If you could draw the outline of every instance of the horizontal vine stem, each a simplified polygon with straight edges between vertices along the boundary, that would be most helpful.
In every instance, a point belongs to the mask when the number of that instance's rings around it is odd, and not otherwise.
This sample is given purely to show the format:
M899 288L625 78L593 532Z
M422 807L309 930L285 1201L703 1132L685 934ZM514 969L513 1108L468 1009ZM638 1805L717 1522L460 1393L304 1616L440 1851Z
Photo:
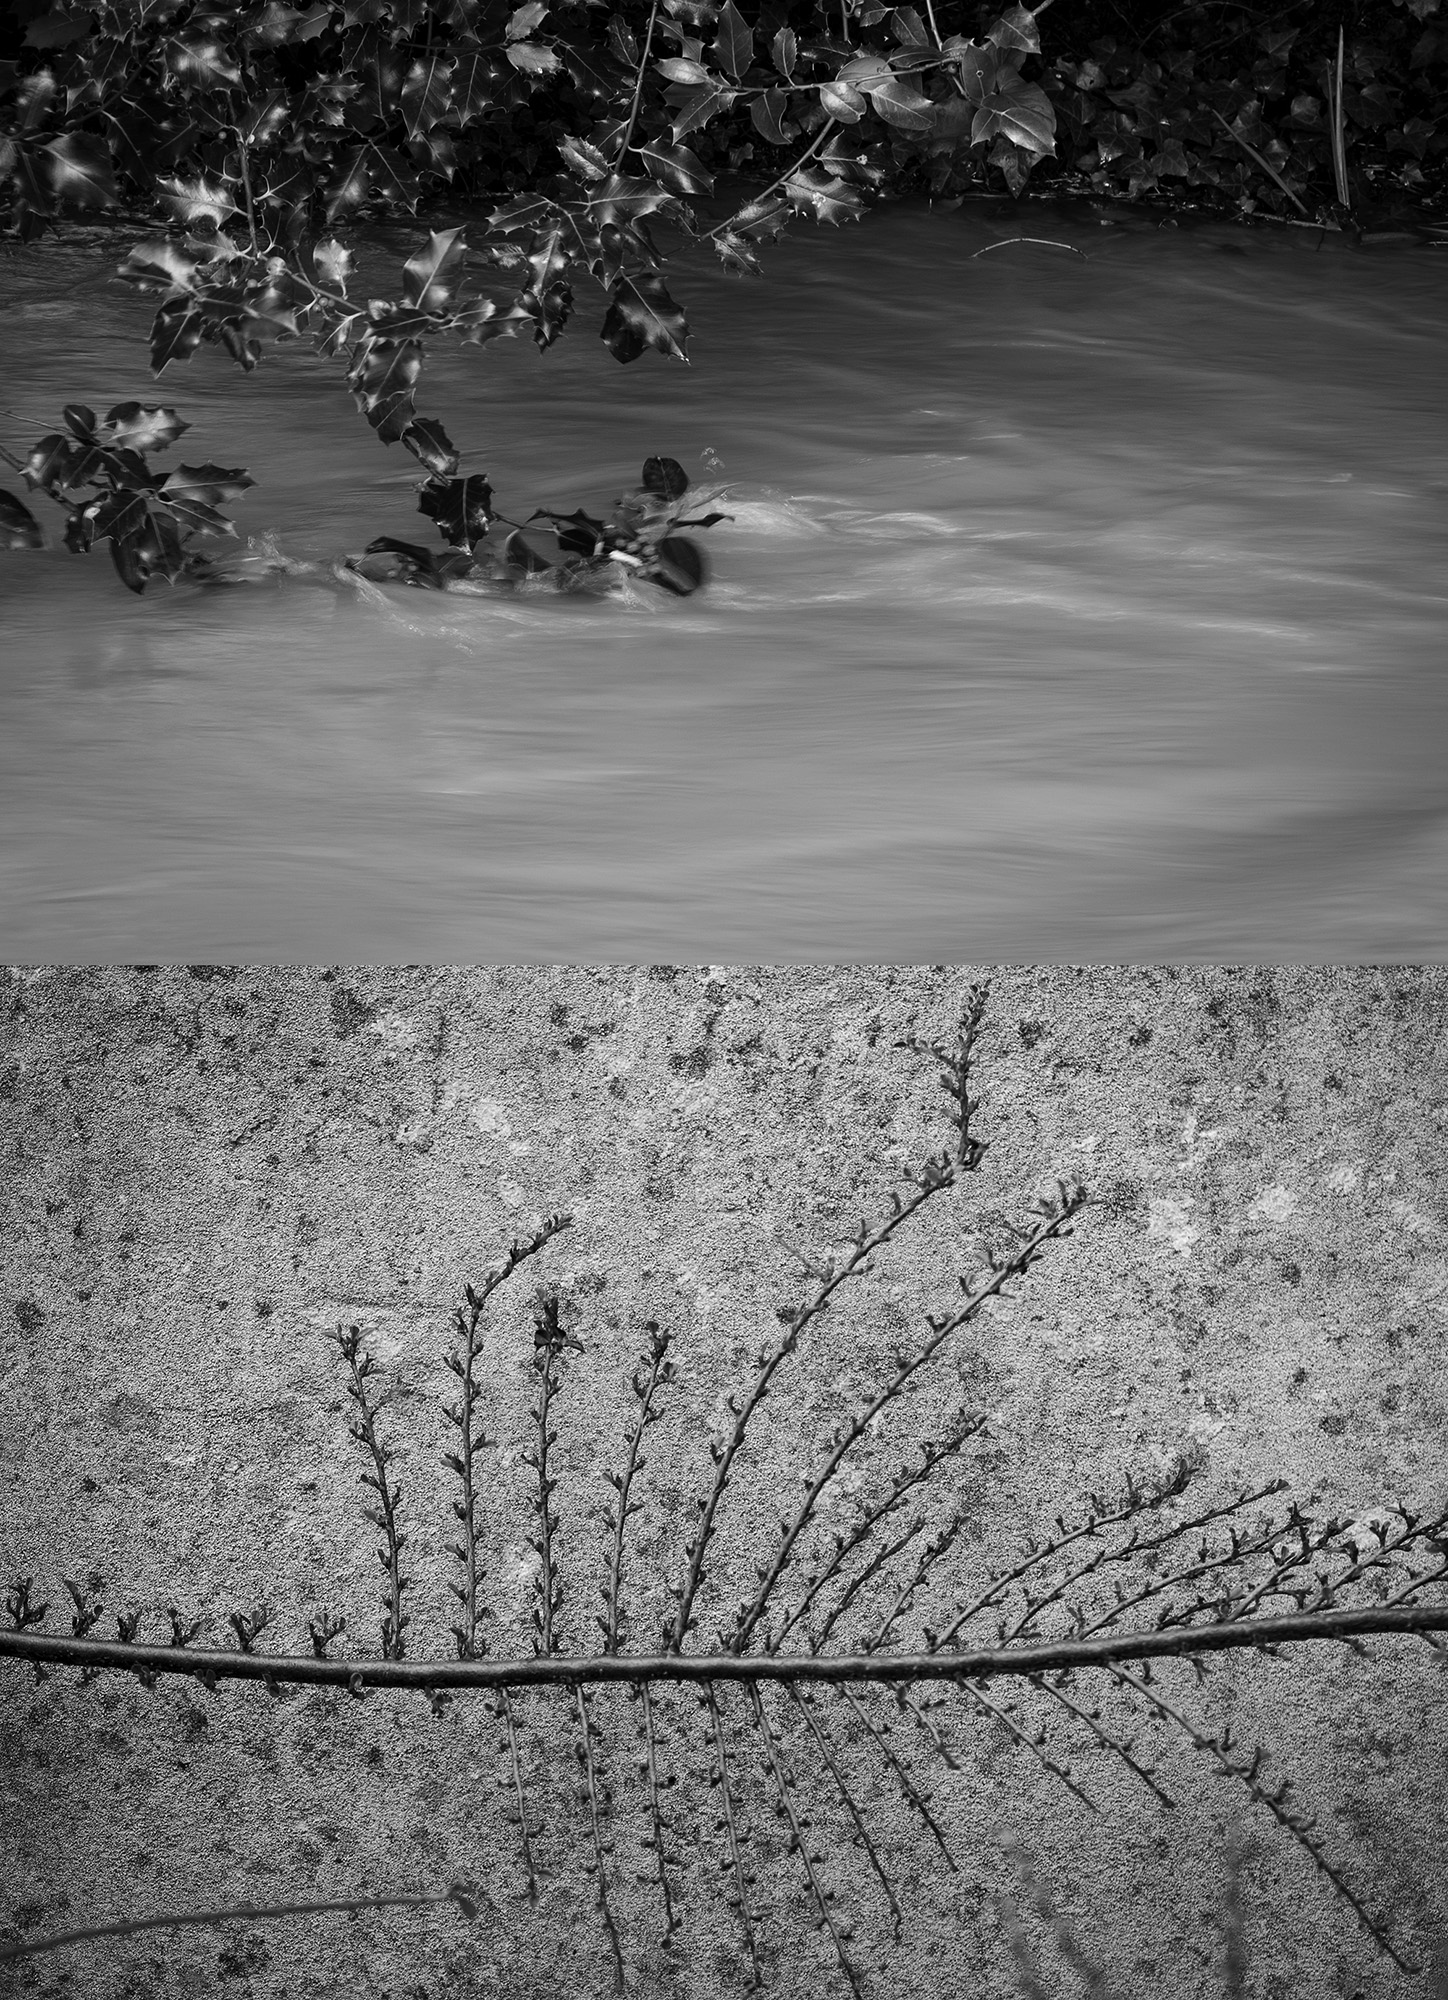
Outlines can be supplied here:
M1448 1632L1448 1603L1337 1609L1004 1648L919 1653L708 1655L669 1652L661 1655L538 1656L508 1660L340 1660L137 1644L20 1630L0 1630L0 1656L40 1666L108 1667L145 1673L346 1688L357 1695L377 1689L481 1689L614 1683L883 1683L1038 1676L1047 1672L1231 1650L1253 1650L1313 1639L1347 1640L1377 1634Z

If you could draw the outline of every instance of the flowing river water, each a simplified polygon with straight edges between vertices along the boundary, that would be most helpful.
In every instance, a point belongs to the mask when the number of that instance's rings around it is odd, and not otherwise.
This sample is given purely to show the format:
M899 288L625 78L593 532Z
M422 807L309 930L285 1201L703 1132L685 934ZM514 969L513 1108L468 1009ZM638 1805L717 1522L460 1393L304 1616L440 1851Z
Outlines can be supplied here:
M242 532L318 569L238 589L124 591L103 551L77 560L58 547L59 512L36 495L53 547L0 558L0 945L10 960L652 960L1428 959L1448 954L1447 248L1341 239L1306 229L1163 226L1159 212L998 202L934 212L914 201L838 230L800 222L764 254L764 281L737 281L694 251L668 277L691 322L691 368L652 354L622 369L597 337L604 301L587 286L575 324L547 355L520 340L434 354L418 393L518 521L538 505L605 513L651 453L672 455L734 518L703 534L712 581L689 600L634 584L603 600L532 593L500 599L344 586L326 566L380 534L433 540L414 503L415 462L371 437L331 364L301 346L272 350L249 378L212 348L152 381L143 340L154 303L107 278L125 245L34 245L0 264L1 434L15 451L57 426L62 402L165 401L194 426L163 460L245 465L259 485L232 508Z

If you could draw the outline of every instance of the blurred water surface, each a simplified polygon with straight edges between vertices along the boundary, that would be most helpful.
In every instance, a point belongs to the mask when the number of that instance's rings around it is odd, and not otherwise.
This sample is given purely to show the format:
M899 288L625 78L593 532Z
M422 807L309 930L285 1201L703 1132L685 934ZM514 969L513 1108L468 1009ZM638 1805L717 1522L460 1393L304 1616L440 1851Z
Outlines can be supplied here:
M549 355L514 341L434 357L420 393L518 520L539 505L605 511L651 452L673 455L735 518L704 535L713 581L687 602L639 586L602 600L348 591L322 574L227 590L124 592L104 555L10 554L0 565L0 948L13 959L489 960L1422 959L1448 954L1448 592L1443 561L1448 482L1448 252L1393 241L1356 248L1302 229L1159 228L1156 217L993 203L941 214L907 203L840 230L801 224L766 254L764 282L733 281L694 252L669 277L692 322L691 368L650 355L624 370L599 342L600 294ZM260 484L235 510L242 532L321 564L383 532L426 541L410 459L376 445L329 365L301 347L273 351L249 379L212 349L153 383L142 344L153 303L106 279L127 236L109 250L39 245L0 267L0 362L12 449L55 427L62 401L165 400L195 426L170 457L245 465ZM1001 243L1022 232L1078 247Z

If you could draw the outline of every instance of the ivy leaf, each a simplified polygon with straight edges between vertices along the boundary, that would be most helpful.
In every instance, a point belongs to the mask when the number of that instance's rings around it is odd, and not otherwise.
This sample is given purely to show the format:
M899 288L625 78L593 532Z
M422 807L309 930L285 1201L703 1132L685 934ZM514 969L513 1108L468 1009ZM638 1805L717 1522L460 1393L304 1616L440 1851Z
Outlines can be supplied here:
M670 296L662 279L654 272L620 276L612 290L612 302L600 335L620 364L633 361L649 347L688 363L683 343L688 337L688 325L683 311Z
M1014 77L1007 87L999 89L977 109L972 125L972 144L999 134L1036 156L1054 152L1055 114L1049 99L1039 86Z
M754 43L753 31L735 5L733 0L726 0L719 13L716 38L712 46L717 52L721 67L737 81L743 77L752 59Z
M114 182L109 151L104 140L96 135L69 133L49 142L44 150L48 158L51 191L58 200L68 201L85 208L100 208L115 205L119 199Z
M141 454L166 448L192 425L180 418L174 409L161 406L145 406L133 401L115 405L108 411L102 434L106 442Z
M458 226L447 230L430 232L428 245L404 264L404 298L409 307L428 312L444 312L451 300L454 287L452 276L465 253L464 226Z
M76 404L66 404L62 411L63 418L73 435L82 442L88 444L93 442L97 421L95 412L87 406Z
M690 149L680 146L668 148L655 139L639 148L640 155L651 174L663 184L679 194L697 194L711 192L714 183L713 177Z
M401 442L433 475L449 479L458 470L459 456L441 423L435 419L422 418L413 420L402 433Z
M44 534L38 522L21 500L0 488L0 549L41 548L45 546Z
M1021 5L1015 5L1005 10L987 31L987 39L1000 49L1017 49L1026 53L1039 53L1041 47L1038 28L1033 14Z
M555 72L561 68L560 59L552 49L544 45L530 42L510 43L505 51L507 59L517 70L527 73L543 75Z

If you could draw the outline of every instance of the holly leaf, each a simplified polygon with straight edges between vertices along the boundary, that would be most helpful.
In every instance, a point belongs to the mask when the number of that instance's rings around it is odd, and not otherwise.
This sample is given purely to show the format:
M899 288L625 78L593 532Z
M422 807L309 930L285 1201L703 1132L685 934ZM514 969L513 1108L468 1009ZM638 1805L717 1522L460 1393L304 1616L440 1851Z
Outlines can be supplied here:
M248 107L238 124L238 136L241 143L247 146L267 145L286 122L290 108L288 92L284 89L275 87L265 99L259 99Z
M55 198L85 208L102 208L116 204L119 198L114 181L109 151L103 139L95 135L70 133L49 142L45 148L51 190Z
M398 442L414 418L411 394L422 365L422 349L417 342L366 341L348 376L356 401L384 443Z
M164 303L158 310L153 322L150 340L152 372L158 374L173 360L189 358L201 341L206 324L205 316L189 301L183 299Z
M149 514L145 496L131 489L107 492L95 506L92 517L95 535L99 537L139 534L148 522Z
M680 57L670 57L655 63L656 71L672 83L682 85L694 85L710 82L712 73L706 66L696 61Z
M601 178L609 172L609 162L597 146L568 133L558 140L559 150L565 161L581 178L590 182Z
M605 524L580 508L569 515L543 508L535 509L529 520L544 518L554 524L553 531L562 549L567 553L580 555L590 559L598 558L604 550Z
M828 222L835 225L860 217L864 206L855 190L845 181L831 177L823 168L807 167L796 171L785 183L784 193L796 211L812 213L817 223Z
M475 474L462 478L431 479L419 490L419 511L434 521L443 537L454 546L472 548L487 535L490 523L495 517L491 507L492 489L484 475Z
M113 406L107 413L102 434L106 442L141 453L165 449L192 425L180 419L174 409L160 406L145 406L133 401Z
M547 75L561 69L560 59L552 49L544 45L530 42L509 43L504 51L508 61L518 70L530 74Z
M166 503L171 516L188 532L234 536L237 532L234 523L209 504L199 498L186 495L179 495L173 498L166 495Z
M452 276L465 253L466 246L463 226L458 226L447 230L430 232L428 244L404 264L404 298L409 307L428 312L446 311L454 288Z
M161 52L168 76L201 92L216 90L240 81L240 70L220 40L214 37L174 38L164 44Z
M739 275L751 275L762 276L762 266L747 238L724 228L714 239L715 249L726 270Z
M242 469L222 468L208 462L199 466L181 465L170 473L159 490L159 497L168 501L183 497L201 500L211 505L236 499L256 484Z
M688 337L688 325L683 311L671 297L662 279L654 272L620 276L612 288L612 302L600 335L620 364L633 361L649 347L688 363L683 343Z
M42 488L53 498L80 484L100 460L102 454L93 446L75 442L58 433L46 436L33 447L21 469L22 475L32 488Z
M754 43L753 31L732 0L726 0L719 12L716 37L711 47L717 52L721 67L737 81L743 77L752 60Z
M756 130L771 144L781 146L788 144L788 139L782 128L781 119L788 106L788 93L776 86L772 86L750 102L750 116Z
M792 82L798 50L797 40L793 30L783 26L777 32L771 45L771 55L777 70L788 82Z
M40 49L51 49L69 46L93 33L94 25L89 16L64 13L50 13L31 19L24 38L27 46Z
M672 136L676 143L688 133L707 125L715 116L732 108L738 93L714 81L692 90L677 106L671 124Z
M457 471L460 457L439 420L423 418L413 420L402 433L401 442L434 475L449 478Z
M931 100L892 73L887 82L865 85L873 109L890 124L901 130L919 132L930 130L933 107Z
M509 42L525 40L542 22L549 10L545 0L527 0L527 4L520 6L510 15L505 29L506 38Z
M313 245L311 252L312 267L324 284L345 296L346 284L354 263L353 253L333 237Z
M196 250L165 239L150 239L132 247L116 274L145 288L163 279L175 288L194 289L200 267L206 259Z
M714 184L713 177L690 149L680 146L669 148L654 139L639 148L640 155L651 174L664 185L679 194L710 193Z
M157 181L160 202L178 219L189 227L201 222L217 228L227 218L240 212L224 184L199 175L189 181L177 178Z
M859 122L866 107L866 101L861 91L852 83L844 83L837 80L822 85L820 89L820 102L823 109L839 122L850 124Z
M37 520L21 500L0 488L0 549L41 548L45 546L44 534Z
M111 537L111 553L113 564L122 583L137 595L143 594L149 571L140 559L140 534L133 531ZM92 534L96 532L92 523Z
M447 111L452 97L452 78L454 65L450 59L431 55L414 62L409 68L401 90L401 100L405 125L409 138L415 142L432 128Z

